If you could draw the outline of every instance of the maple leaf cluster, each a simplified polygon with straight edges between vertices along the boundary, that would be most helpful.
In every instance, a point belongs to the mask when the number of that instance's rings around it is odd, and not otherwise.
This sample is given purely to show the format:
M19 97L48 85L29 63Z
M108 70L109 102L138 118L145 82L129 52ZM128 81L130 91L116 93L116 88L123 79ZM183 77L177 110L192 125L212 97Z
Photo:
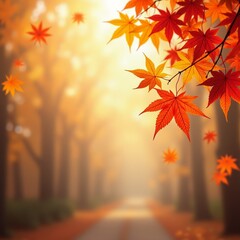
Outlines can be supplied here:
M236 159L231 156L227 155L223 156L221 156L217 161L218 163L216 169L216 171L213 176L213 180L215 181L217 185L220 185L220 183L223 183L227 185L229 184L228 181L227 177L231 175L233 170L237 170L239 171L240 169L235 162L236 162Z
M239 39L240 33L240 9L238 0L171 0L166 4L159 0L130 0L126 4L122 11L119 11L119 18L107 22L117 27L109 41L124 36L130 49L135 39L139 42L138 48L150 41L158 51L162 41L167 42L169 46L164 57L161 59L159 64L155 64L152 60L145 55L146 61L146 69L127 70L142 80L136 89L148 88L149 91L156 89L160 98L154 102L150 104L144 112L156 111L160 111L156 121L156 126L154 136L173 119L179 127L186 135L190 139L189 133L190 123L188 113L200 116L207 117L193 102L196 97L187 95L185 89L188 83L195 80L197 81L198 87L205 86L206 91L210 90L207 107L217 100L220 100L220 106L225 116L228 121L228 113L232 100L240 104L240 43ZM167 67L172 68L173 72L172 77L163 72ZM207 140L214 139L214 135L207 137ZM168 89L164 88L163 82L167 83ZM131 10L134 10L134 14L129 14ZM172 87L175 87L175 93L173 93ZM170 84L175 81L175 85Z

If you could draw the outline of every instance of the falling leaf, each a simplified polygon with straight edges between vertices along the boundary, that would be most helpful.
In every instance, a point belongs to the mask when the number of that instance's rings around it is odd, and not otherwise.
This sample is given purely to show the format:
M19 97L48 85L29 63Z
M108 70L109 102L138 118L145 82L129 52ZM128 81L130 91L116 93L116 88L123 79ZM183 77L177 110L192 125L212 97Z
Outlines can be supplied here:
M208 143L212 142L210 141L215 142L216 141L216 137L217 135L215 131L208 131L207 133L206 131L204 138L202 139L207 141L207 143Z
M74 13L73 18L73 22L75 22L79 24L82 22L84 22L84 15L81 13Z
M154 138L158 132L163 128L169 124L173 118L174 118L179 128L185 133L190 141L189 129L190 131L190 122L189 118L187 114L188 113L205 117L207 117L196 105L191 102L198 97L185 95L185 92L175 96L172 91L168 92L168 91L156 89L156 90L161 98L155 101L148 106L142 113L156 111L160 111L156 121L156 124Z
M16 67L20 67L19 68L24 66L25 65L23 61L19 59L16 59L14 62L14 66Z
M238 166L237 166L235 162L236 162L236 159L231 156L227 155L223 156L222 156L216 161L218 162L217 169L222 173L228 173L226 174L231 175L232 173L233 168L234 170L238 170L238 171L240 170Z
M229 184L227 178L225 178L229 175L228 174L223 172L217 172L219 171L215 172L212 179L214 180L217 185L221 185L219 184L223 183L227 185Z
M120 12L119 11L120 19L115 19L108 21L107 22L114 25L119 26L115 31L112 36L109 42L113 40L114 39L118 38L125 34L126 40L128 44L129 48L131 48L132 44L134 39L135 33L133 32L136 26L135 25L137 21L133 16L129 18L129 16Z
M3 92L4 90L7 95L10 92L13 97L15 93L15 91L19 91L22 92L23 90L21 86L23 83L22 81L11 75L9 76L10 77L6 76L6 81L5 81L2 83L3 87Z
M153 0L130 0L126 5L124 8L124 9L135 8L136 14L137 15L138 15L143 11L147 10L149 7L154 5L153 2L154 4Z
M142 88L149 87L149 91L155 87L157 84L161 89L162 84L160 79L165 77L168 75L162 72L164 68L165 64L166 63L160 64L156 69L154 63L146 56L145 55L146 61L146 70L141 69L129 70L128 71L132 73L136 76L143 79L137 88Z
M42 41L43 42L46 44L47 44L46 39L46 37L48 37L52 35L48 33L48 32L50 28L51 27L45 28L43 28L42 23L43 22L40 22L37 28L35 25L31 24L32 30L32 31L27 33L30 35L32 35L32 37L31 41L34 41L39 43L40 45Z
M224 113L226 120L228 119L228 112L231 105L231 99L232 99L237 102L240 103L240 88L239 90L240 82L240 71L232 72L232 70L229 70L226 74L221 71L213 71L212 74L214 76L210 78L205 81L201 84L200 85L208 86L212 87L210 91L209 97L208 106L210 105L218 99L220 99L220 105Z
M177 159L177 154L176 150L167 149L163 154L164 162L169 163L174 163L176 162L178 158Z

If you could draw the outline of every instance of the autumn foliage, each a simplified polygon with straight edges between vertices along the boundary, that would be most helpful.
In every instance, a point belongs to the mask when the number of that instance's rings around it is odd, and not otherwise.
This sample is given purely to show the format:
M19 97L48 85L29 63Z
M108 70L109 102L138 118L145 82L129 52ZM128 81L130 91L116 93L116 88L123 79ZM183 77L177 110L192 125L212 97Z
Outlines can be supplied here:
M140 47L150 41L158 51L161 42L167 42L169 47L166 51L165 57L161 56L157 65L150 58L145 56L146 60L146 69L127 70L140 79L140 83L137 89L147 88L150 92L154 87L157 91L159 99L149 105L149 107L143 112L156 111L160 111L156 123L156 127L154 136L174 118L179 128L181 128L190 140L189 130L190 128L190 123L187 112L193 114L206 117L202 111L192 102L196 97L186 94L187 84L193 81L197 81L196 87L207 86L206 91L210 89L209 96L209 100L206 106L210 105L215 101L219 99L222 110L227 120L229 110L232 99L240 104L240 70L239 72L240 46L239 38L240 32L240 13L238 0L210 0L206 1L202 0L173 0L166 2L159 0L139 1L133 0L129 0L119 14L119 18L107 21L117 27L109 41L124 36L130 49L132 47L134 40L138 41ZM168 67L172 67L171 75L167 74L166 70ZM232 70L227 70L230 65ZM134 15L130 12L134 9ZM224 35L219 33L224 31Z
M189 114L208 118L200 107L193 102L198 96L188 93L193 90L192 83L197 88L203 87L209 96L204 106L208 107L218 99L227 122L232 100L240 104L240 43L239 39L240 33L240 2L236 0L172 0L168 1L154 0L143 1L130 0L119 13L119 17L107 22L113 24L116 28L110 40L124 36L130 49L132 48L134 41L138 41L138 49L149 42L155 47L159 55L157 63L145 55L145 69L127 70L138 78L140 82L136 89L143 89L147 88L148 92L154 90L157 94L157 99L148 106L142 113L149 112L158 112L155 128L154 136L174 119L177 125L190 141L190 123ZM234 158L228 155L219 157L217 168L213 178L216 184L228 184L227 177L232 174L232 170L239 170ZM164 152L164 161L174 163L176 159L176 152L169 149ZM207 131L202 139L208 143L216 141L217 133L213 131ZM159 48L163 41L167 47L159 54Z

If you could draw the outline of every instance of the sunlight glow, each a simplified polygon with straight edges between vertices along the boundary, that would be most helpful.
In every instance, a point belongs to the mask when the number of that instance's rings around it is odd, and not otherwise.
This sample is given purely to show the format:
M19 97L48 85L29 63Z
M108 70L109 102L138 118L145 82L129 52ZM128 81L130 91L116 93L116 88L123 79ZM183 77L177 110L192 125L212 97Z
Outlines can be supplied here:
M37 1L37 3L36 7L33 12L31 18L32 21L37 21L39 19L40 15L44 13L46 11L46 7L45 2L40 0L41 1Z

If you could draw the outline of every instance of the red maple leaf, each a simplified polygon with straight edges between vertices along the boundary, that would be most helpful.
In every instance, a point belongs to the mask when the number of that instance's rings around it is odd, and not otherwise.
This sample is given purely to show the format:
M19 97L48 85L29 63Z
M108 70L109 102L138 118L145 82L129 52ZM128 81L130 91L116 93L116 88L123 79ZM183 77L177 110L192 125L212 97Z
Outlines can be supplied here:
M155 101L148 106L142 113L147 112L157 111L161 110L159 114L156 121L156 126L154 136L154 138L159 131L170 123L173 117L179 128L183 130L183 131L187 136L190 141L189 129L190 131L190 121L187 112L191 114L207 117L196 105L191 102L198 97L192 96L185 95L185 92L175 96L172 91L168 92L168 91L156 89L156 90L161 98Z
M190 21L193 17L197 22L199 17L203 19L204 19L205 13L206 8L203 3L203 0L184 0L186 1L177 2L177 4L181 6L179 10L178 9L178 14L183 15L184 15L184 22L190 22Z
M79 23L84 21L84 15L81 13L74 13L73 18L73 22L75 22L79 24Z
M157 22L152 31L150 35L154 33L158 32L164 29L165 29L165 34L167 38L168 41L170 42L172 38L174 32L179 36L182 38L182 32L179 26L181 25L185 25L183 21L177 18L181 17L179 16L181 15L175 12L170 13L168 9L166 9L166 11L159 9L158 10L160 14L157 14L150 17L148 18L150 19Z
M240 10L237 12L235 12L233 11L229 13L225 13L224 15L228 17L222 21L217 25L220 26L225 26L230 24L233 23L233 22L235 18L235 21L231 29L230 34L231 34L238 30L238 37L240 37Z
M216 141L216 137L217 135L215 131L208 131L207 133L206 131L204 138L202 139L207 141L207 143L208 143L212 142L210 141L215 142Z
M176 47L174 48L175 49L167 50L168 54L165 58L164 60L170 60L170 65L172 68L172 66L176 61L180 61L181 60L179 56L178 55Z
M46 37L48 37L52 35L48 33L48 31L50 28L51 27L45 28L43 28L42 23L41 21L38 26L39 27L37 27L32 24L31 23L32 31L30 32L26 32L30 35L32 35L32 37L31 41L39 42L37 43L41 44L41 42L45 42L43 43L47 44L46 39Z
M225 60L227 61L229 59L233 58L237 55L239 55L240 49L240 39L232 49L228 55Z
M216 45L222 42L222 39L216 35L218 31L218 29L208 29L205 33L200 29L197 30L199 31L190 31L190 32L193 37L187 40L187 41L185 44L182 48L182 49L189 48L194 48L194 56L193 61L194 61L200 57L206 52L208 52L214 49ZM215 51L211 53L210 56L214 62L214 60L219 51Z
M231 105L231 99L232 99L237 102L240 103L240 88L239 90L240 82L240 71L232 72L232 70L230 70L225 74L221 71L213 71L212 73L213 77L210 78L205 81L201 84L199 85L212 86L209 96L208 106L210 105L219 98L220 100L220 105L225 115L226 120L227 120L228 112Z

